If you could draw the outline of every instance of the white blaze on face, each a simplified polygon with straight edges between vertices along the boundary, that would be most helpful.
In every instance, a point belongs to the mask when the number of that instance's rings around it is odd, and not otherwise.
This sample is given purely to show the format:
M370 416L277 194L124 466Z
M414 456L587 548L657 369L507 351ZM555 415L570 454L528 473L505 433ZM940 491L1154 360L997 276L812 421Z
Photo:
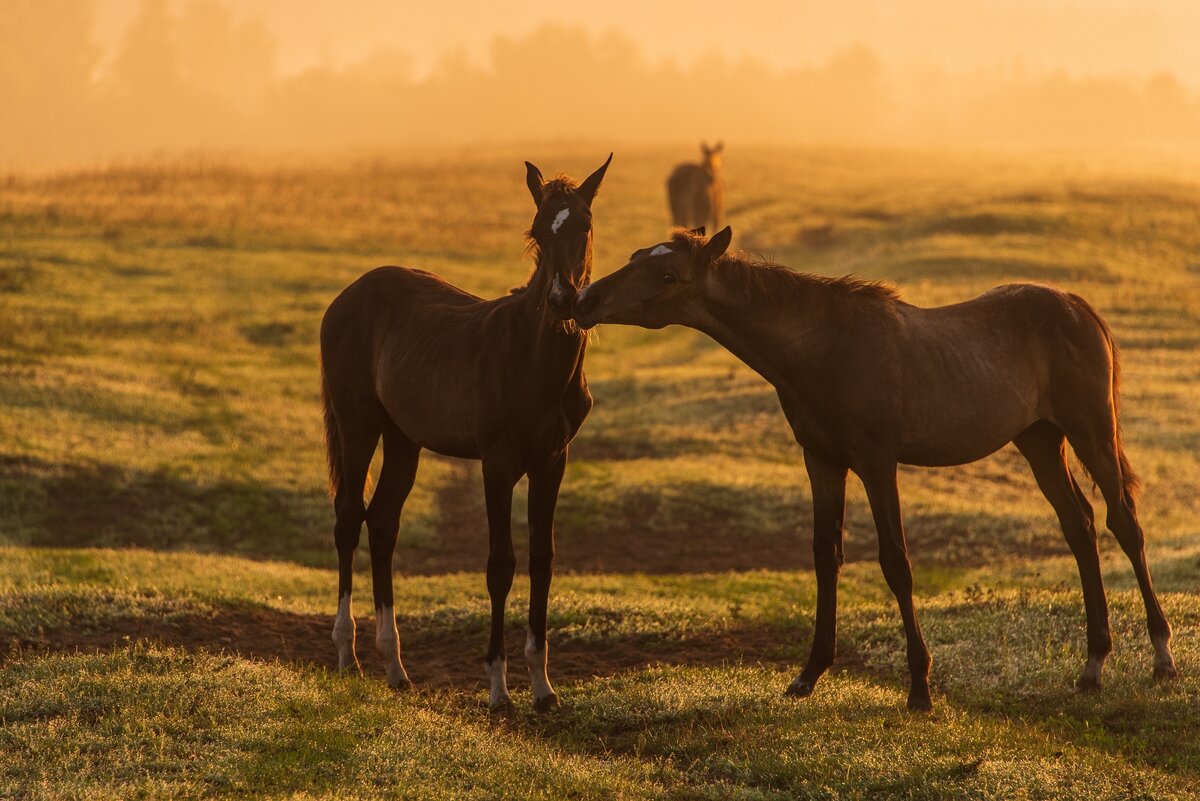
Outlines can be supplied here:
M506 672L507 664L504 655L491 662L485 662L485 670L489 677L491 685L489 701L489 708L494 709L509 700L509 694L507 686Z
M564 208L558 212L558 213L554 219L551 226L552 233L556 235L562 225L568 218L570 213L568 208Z
M409 685L409 679L400 657L400 643L395 619L394 608L389 605L377 610L376 623L377 630L376 637L376 649L385 660L389 686L394 688Z
M524 652L530 672L531 687L535 701L554 694L554 691L548 679L547 670L548 647L543 647L540 651L536 649L536 641L532 630L527 630L527 637Z
M656 256L668 254L675 252L671 248L665 245L658 245L647 255L652 256Z

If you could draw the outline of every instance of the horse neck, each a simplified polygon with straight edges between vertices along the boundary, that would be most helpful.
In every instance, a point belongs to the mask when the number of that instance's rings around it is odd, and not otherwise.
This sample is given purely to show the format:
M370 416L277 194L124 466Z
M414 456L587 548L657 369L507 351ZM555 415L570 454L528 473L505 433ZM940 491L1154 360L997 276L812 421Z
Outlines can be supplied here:
M703 321L695 326L718 342L778 388L796 384L813 385L803 379L807 374L816 377L825 370L823 357L836 330L834 323L835 313L822 289L798 274L768 272L749 282L735 284L719 273L710 278L705 299ZM761 269L740 265L716 268L720 270Z
M587 338L571 321L559 321L550 311L546 299L550 270L540 260L528 287L522 293L518 304L521 319L527 327L530 340L534 342L533 363L543 367L547 374L557 376L561 374L567 380L577 370L586 346Z

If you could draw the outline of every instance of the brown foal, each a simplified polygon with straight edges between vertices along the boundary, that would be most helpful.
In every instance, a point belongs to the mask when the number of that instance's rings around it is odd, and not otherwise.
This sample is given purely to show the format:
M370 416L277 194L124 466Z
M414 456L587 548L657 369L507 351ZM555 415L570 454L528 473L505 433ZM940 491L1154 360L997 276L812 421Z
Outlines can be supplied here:
M806 697L835 658L837 582L841 564L846 473L853 471L863 481L877 529L881 569L897 600L906 635L911 684L907 706L918 711L931 708L928 679L931 660L919 627L912 599L912 579L896 481L897 463L930 466L956 465L980 459L1012 441L1028 461L1039 486L1054 509L1079 568L1086 607L1088 658L1077 685L1084 689L1098 687L1111 638L1092 507L1072 475L1065 456L1068 441L1098 485L1107 504L1107 524L1133 565L1145 606L1150 637L1156 653L1154 676L1161 679L1177 674L1170 647L1171 630L1153 589L1136 508L1138 483L1123 450L1118 413L1119 356L1109 328L1088 302L1073 294L1034 284L1006 284L965 303L925 309L902 302L890 288L852 278L828 279L726 254L732 234L728 226L708 240L699 232L677 232L671 240L635 252L625 267L577 293L573 316L583 328L614 322L656 328L679 323L709 334L773 384L804 457L812 488L814 515L813 545L818 591L814 639L808 663L786 692Z
M612 157L578 187L564 176L546 182L538 169L526 161L528 186L537 209L529 235L537 264L527 284L498 299L483 300L421 270L385 266L371 271L346 288L331 304L320 327L322 382L330 476L336 514L335 538L339 559L339 609L333 632L341 669L358 668L351 600L354 554L364 519L368 527L376 618L376 646L387 661L388 685L399 688L411 685L403 665L393 605L392 562L402 507L413 485L421 449L482 462L490 541L486 580L491 601L491 634L484 664L491 681L490 705L493 711L510 710L504 642L504 609L516 569L510 522L513 487L523 475L529 476L530 580L529 628L525 647L536 709L543 711L559 704L547 676L546 613L554 553L553 519L569 445L593 405L582 368L587 338L568 317L574 296L590 280L592 252L592 203ZM384 462L370 505L365 505L363 491L370 461L382 437Z

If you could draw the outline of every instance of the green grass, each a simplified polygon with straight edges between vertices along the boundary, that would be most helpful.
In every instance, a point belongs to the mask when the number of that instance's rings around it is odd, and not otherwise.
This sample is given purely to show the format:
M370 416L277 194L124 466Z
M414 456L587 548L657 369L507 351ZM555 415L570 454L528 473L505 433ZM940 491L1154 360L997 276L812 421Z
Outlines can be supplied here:
M421 265L483 295L499 294L528 275L521 236L532 215L519 160L585 175L597 154L565 150L288 171L173 166L0 180L0 797L827 798L1191 798L1200 775L1200 523L1200 184L1188 176L1061 161L803 150L731 153L727 181L736 243L803 270L891 279L914 303L956 302L1009 279L1049 281L1085 295L1111 321L1124 357L1123 415L1129 452L1146 485L1141 509L1157 584L1174 627L1181 680L1155 686L1143 615L1128 563L1107 533L1101 545L1116 640L1102 693L1079 695L1070 687L1084 654L1083 608L1073 561L1021 457L1011 448L972 466L900 474L922 624L933 654L934 715L913 718L902 710L906 678L899 615L874 562L874 535L861 486L851 482L838 668L802 703L780 696L807 653L815 593L808 550L810 499L800 455L768 385L709 340L692 331L603 327L587 353L596 406L575 445L558 512L559 567L550 608L551 668L566 707L548 718L533 715L517 649L528 599L520 576L509 604L516 719L488 721L481 658L486 636L485 521L478 465L426 455L401 525L396 607L415 694L391 695L371 660L371 619L358 620L365 679L328 673L336 583L317 394L316 333L323 308L347 282L378 263ZM598 275L666 231L661 187L672 153L618 153L596 206ZM369 575L357 577L358 612L370 609ZM523 486L513 520L524 531Z

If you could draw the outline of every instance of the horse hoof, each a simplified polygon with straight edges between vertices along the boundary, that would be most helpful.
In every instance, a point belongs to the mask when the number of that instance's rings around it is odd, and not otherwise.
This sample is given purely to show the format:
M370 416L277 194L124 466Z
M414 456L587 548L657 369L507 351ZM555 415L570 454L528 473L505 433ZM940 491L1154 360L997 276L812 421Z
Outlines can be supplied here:
M560 706L559 700L556 694L552 692L546 696L534 700L533 708L536 713L546 713L552 710L558 709Z
M496 718L502 718L513 717L515 714L515 708L510 699L507 697L489 707L489 715Z
M1082 693L1089 693L1098 691L1101 687L1101 683L1100 679L1091 675L1085 674L1080 676L1076 683L1076 689Z
M1178 677L1178 672L1174 664L1164 664L1162 665L1156 665L1154 669L1154 677L1155 681L1169 681Z
M814 684L803 679L797 678L789 686L785 691L784 695L792 697L801 698L811 695L814 689Z
M398 693L404 693L412 691L414 688L413 682L405 676L403 679L395 683L389 682L389 688Z
M918 691L915 690L910 692L907 703L908 711L924 713L932 711L932 702L928 690Z

